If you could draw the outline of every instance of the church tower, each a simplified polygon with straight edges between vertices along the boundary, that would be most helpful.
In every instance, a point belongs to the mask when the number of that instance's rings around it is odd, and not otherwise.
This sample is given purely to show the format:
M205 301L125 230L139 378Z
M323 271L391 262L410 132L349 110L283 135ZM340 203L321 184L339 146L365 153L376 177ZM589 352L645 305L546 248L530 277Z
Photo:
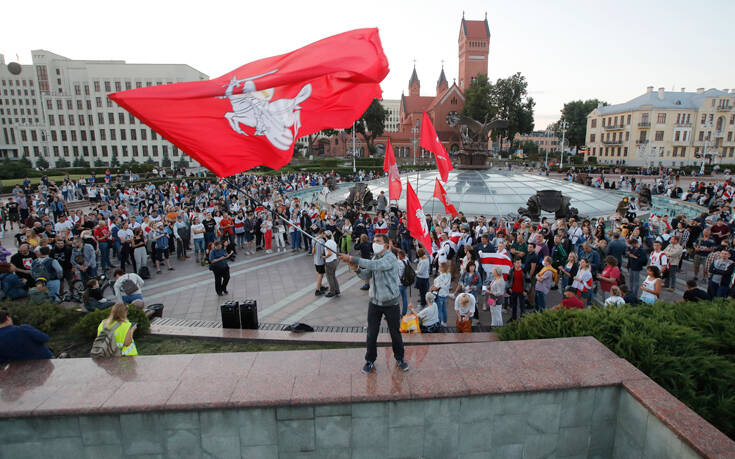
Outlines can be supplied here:
M474 21L466 20L463 13L458 41L459 47L459 80L458 84L460 89L464 91L468 88L473 78L480 73L488 74L488 61L490 42L490 32L487 20L487 14L485 14L485 19L480 21Z
M445 75L443 65L442 66L442 67L440 75L437 81L436 92L437 97L439 95L448 88L448 82Z
M409 82L409 96L420 96L420 82L418 78L415 65Z

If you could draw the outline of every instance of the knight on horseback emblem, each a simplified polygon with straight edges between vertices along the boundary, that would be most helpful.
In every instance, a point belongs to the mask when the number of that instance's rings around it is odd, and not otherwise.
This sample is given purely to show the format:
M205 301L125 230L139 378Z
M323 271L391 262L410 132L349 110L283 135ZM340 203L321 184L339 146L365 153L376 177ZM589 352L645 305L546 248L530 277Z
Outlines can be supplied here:
M232 111L226 113L225 117L234 131L245 136L252 135L265 136L273 146L281 150L288 150L293 143L301 126L300 115L301 108L299 104L310 97L312 90L311 84L304 85L293 99L284 98L273 100L274 89L257 89L254 80L279 71L277 69L251 77L240 79L233 75L230 83L226 86L225 95L219 98L228 98L232 106ZM251 127L255 129L252 134L248 134L241 128L240 124ZM242 86L241 92L234 92Z

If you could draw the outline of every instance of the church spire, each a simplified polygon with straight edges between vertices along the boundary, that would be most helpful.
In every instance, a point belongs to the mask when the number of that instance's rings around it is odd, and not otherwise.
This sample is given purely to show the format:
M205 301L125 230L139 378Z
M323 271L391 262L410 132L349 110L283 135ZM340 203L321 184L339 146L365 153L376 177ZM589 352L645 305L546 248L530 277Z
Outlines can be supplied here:
M442 62L442 66L441 71L439 77L437 81L437 95L439 95L441 91L442 91L447 88L448 88L448 82L444 72L443 61Z
M420 95L420 83L419 79L417 75L415 64L415 59L414 62L414 66L413 71L411 77L409 81L409 95L413 96L416 95L416 96Z

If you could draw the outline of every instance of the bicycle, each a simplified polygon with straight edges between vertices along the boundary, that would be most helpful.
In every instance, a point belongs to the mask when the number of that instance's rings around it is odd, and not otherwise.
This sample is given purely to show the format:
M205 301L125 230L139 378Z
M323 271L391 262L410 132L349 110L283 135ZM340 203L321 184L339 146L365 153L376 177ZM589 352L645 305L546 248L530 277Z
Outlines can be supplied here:
M69 302L82 303L84 302L83 297L86 287L85 283L80 278L76 278L71 282L71 286L68 292L66 292L62 298L62 302ZM101 274L101 275L89 278L88 280L96 279L98 281L100 292L104 298L106 288L112 288L113 283L109 279L106 274Z

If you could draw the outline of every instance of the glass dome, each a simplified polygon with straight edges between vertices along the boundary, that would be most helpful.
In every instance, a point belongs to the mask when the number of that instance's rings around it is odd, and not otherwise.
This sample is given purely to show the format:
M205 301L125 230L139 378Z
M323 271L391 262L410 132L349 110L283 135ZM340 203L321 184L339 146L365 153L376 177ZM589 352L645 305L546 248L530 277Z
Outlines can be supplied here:
M622 195L614 192L594 188L557 179L525 173L519 173L487 170L489 171L450 171L447 183L442 184L455 207L466 215L503 216L517 213L519 207L526 207L527 199L538 191L551 189L560 191L571 198L571 206L578 209L580 216L599 217L614 214ZM439 177L438 171L420 171L422 172L401 175L403 186L399 208L405 209L406 180L410 181L420 200L425 213L445 213L441 202L433 197L435 179ZM382 190L388 195L387 176L367 183L375 198ZM329 193L327 199L330 204L345 200L349 192L349 187L344 187Z

